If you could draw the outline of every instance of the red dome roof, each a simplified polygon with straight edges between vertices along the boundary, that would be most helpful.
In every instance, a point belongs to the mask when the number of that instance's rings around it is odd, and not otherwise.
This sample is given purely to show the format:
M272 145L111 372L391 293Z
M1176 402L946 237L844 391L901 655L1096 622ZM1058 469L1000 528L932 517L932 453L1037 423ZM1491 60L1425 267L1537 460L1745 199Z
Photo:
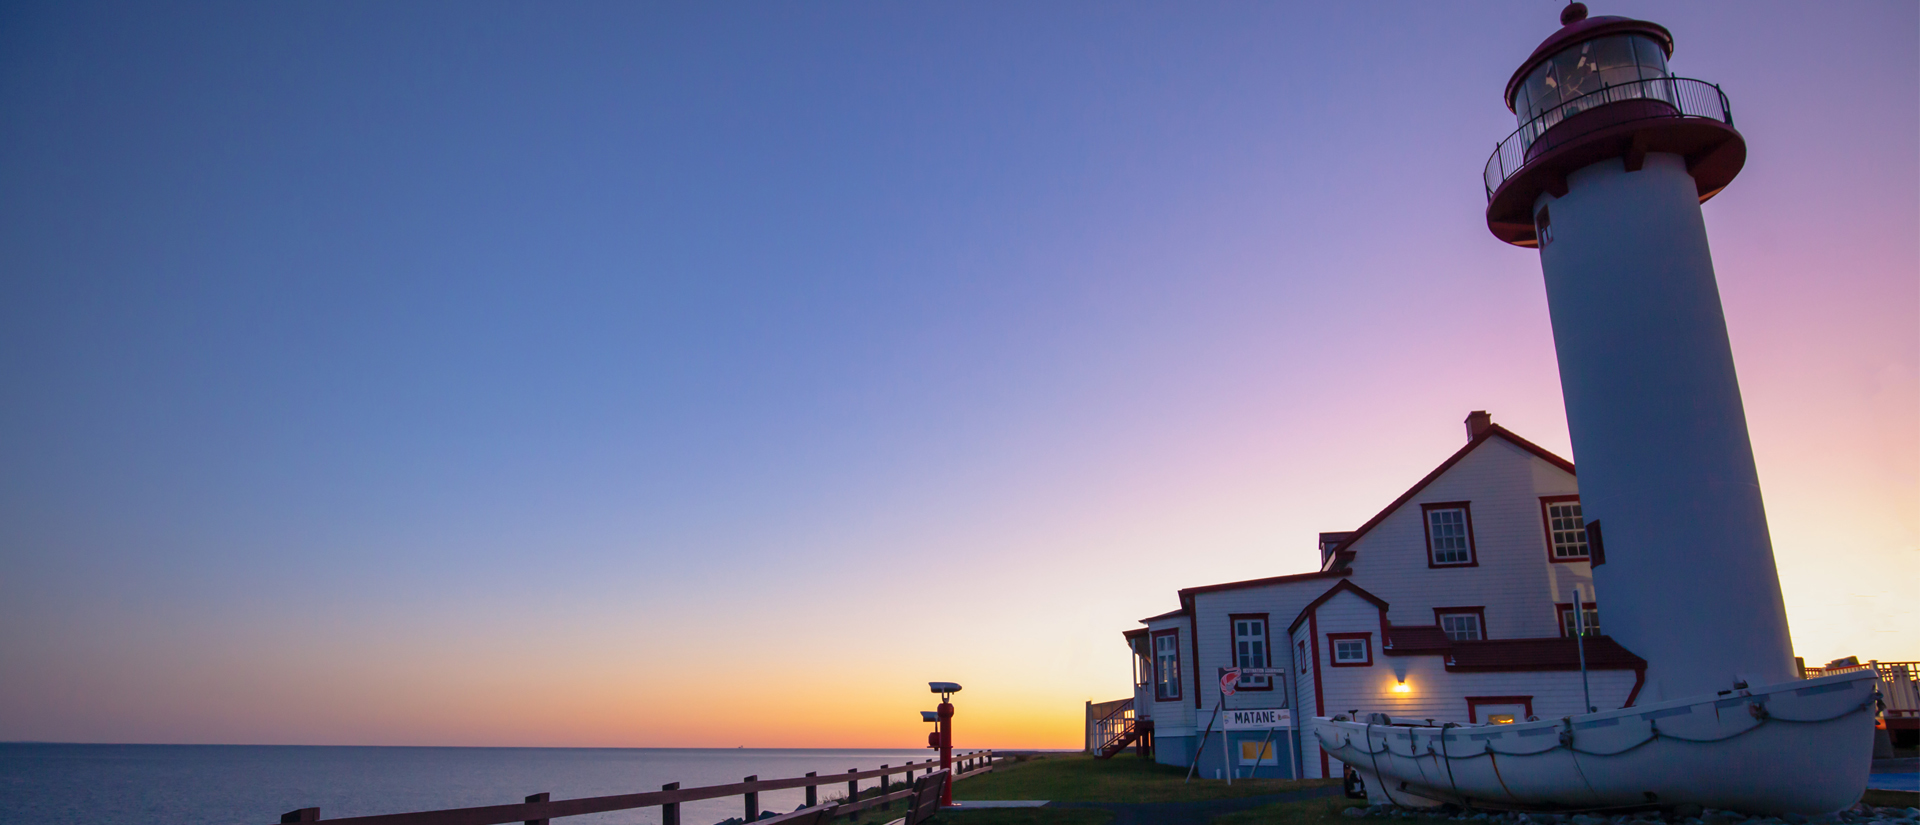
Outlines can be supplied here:
M1669 31L1656 23L1617 16L1601 16L1576 20L1562 27L1542 42L1514 73L1507 84L1504 99L1510 110L1517 89L1527 74L1548 58L1580 42L1611 34L1636 33L1648 35L1661 45L1669 58L1673 50L1673 40Z

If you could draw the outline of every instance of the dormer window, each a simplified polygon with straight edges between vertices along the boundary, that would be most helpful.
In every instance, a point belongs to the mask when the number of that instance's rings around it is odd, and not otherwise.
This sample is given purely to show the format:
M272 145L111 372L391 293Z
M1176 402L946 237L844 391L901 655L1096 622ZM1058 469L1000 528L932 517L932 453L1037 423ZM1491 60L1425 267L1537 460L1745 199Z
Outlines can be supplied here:
M1422 505L1430 567L1476 566L1477 561L1475 556L1469 502L1449 502Z

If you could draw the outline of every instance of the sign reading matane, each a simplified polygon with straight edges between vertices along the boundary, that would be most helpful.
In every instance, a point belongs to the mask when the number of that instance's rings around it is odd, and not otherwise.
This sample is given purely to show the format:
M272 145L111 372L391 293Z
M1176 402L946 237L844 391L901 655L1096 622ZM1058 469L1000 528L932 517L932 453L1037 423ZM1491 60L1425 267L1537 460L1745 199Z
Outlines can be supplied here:
M1288 728L1292 727L1291 710L1282 708L1270 708L1268 709L1229 709L1222 713L1224 728L1230 730Z

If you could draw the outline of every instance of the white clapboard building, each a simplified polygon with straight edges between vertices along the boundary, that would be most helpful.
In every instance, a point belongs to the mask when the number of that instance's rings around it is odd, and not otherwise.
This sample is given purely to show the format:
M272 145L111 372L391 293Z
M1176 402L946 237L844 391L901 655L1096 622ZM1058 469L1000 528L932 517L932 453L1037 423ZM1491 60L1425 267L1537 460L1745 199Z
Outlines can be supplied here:
M1350 532L1320 534L1320 571L1180 589L1177 610L1141 620L1142 627L1124 633L1134 657L1133 723L1117 726L1098 751L1110 755L1128 746L1150 750L1161 763L1195 767L1200 776L1338 777L1342 767L1321 753L1311 732L1312 717L1354 712L1483 724L1581 713L1583 701L1605 710L1634 703L1646 663L1595 630L1605 622L1593 596L1590 551L1581 518L1574 465L1474 413L1467 418L1468 443L1372 518ZM1231 667L1269 669L1269 673L1241 676L1223 702L1222 670ZM1584 620L1590 635L1575 639L1575 619ZM1576 591L1584 595L1582 616L1573 615Z

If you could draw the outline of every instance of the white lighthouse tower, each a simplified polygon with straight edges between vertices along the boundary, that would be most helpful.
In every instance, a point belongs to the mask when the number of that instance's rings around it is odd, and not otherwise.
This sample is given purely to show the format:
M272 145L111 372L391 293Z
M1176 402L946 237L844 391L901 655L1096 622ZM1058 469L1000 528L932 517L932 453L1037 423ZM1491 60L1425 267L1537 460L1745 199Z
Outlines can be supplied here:
M1659 24L1619 17L1592 17L1576 2L1562 13L1562 25L1513 74L1504 94L1522 126L1499 146L1486 169L1488 228L1503 241L1540 250L1585 519L1589 522L1602 630L1649 662L1643 703L1788 681L1795 676L1784 608L1701 207L1732 180L1745 163L1745 143L1734 126L1727 98L1715 84L1675 76L1668 67L1673 37Z

